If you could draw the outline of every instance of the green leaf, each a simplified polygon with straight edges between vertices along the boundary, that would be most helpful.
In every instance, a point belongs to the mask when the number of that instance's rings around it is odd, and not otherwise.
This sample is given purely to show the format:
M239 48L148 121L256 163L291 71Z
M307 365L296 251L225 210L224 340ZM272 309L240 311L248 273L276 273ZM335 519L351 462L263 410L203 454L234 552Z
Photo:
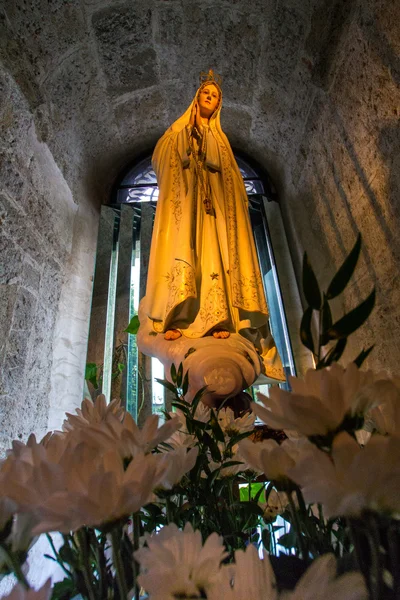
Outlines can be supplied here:
M176 384L177 382L177 377L176 368L174 363L172 363L170 371L170 375L173 383Z
M265 486L262 482L262 484L257 484L257 483L255 484L251 484L252 492L255 487L260 486L255 496L254 497L254 501L258 503L262 494L265 490Z
M202 397L207 389L207 386L203 386L205 387L200 388L196 393L191 404L191 411L193 416L195 415L197 407Z
M262 541L263 545L267 552L269 552L271 548L271 533L268 528L266 528L262 530Z
M97 365L94 363L87 363L85 369L85 379L91 383L94 387L96 390L99 387L97 379Z
M188 390L189 382L189 371L186 371L183 381L182 386L182 395L185 396L186 396Z
M215 462L221 462L221 454L218 445L214 439L206 432L204 432L203 440L208 446L210 450L212 458Z
M261 495L265 488L264 483L251 483L245 486L239 488L240 496L240 500L245 502L249 502L249 485L250 487L250 497L251 501L258 502Z
M341 338L336 344L316 366L316 370L326 367L330 365L334 362L338 362L342 355L346 347L347 343L347 338Z
M220 426L217 418L213 410L211 409L210 425L215 437L218 441L224 442L225 439L224 434Z
M180 363L178 369L176 380L177 387L181 388L182 384L183 370L183 363Z
M156 381L168 389L172 392L173 392L176 397L178 397L176 388L172 383L167 380L163 380L161 379L155 378Z
M124 331L130 334L135 335L137 334L140 324L138 315L134 315L130 321L129 325L128 326Z
M325 331L329 330L332 325L332 316L330 307L326 297L324 293L323 298L323 303L321 311L322 333L322 337L321 335L322 338Z
M228 444L227 443L227 448L228 450L233 446L243 439L247 438L248 437L254 433L254 431L250 430L252 431L243 432L234 436L231 437Z
M52 593L51 598L53 600L68 600L74 597L78 592L73 581L68 578L64 578L64 580L55 583L52 589Z
M176 408L183 412L186 415L190 415L189 410L187 406L177 401L171 403L172 407Z
M357 238L356 243L330 283L326 294L327 298L331 299L343 292L354 272L359 256L361 248L361 234L359 234Z
M370 347L365 350L363 349L357 357L353 362L360 368L370 353L373 349L375 345L371 345Z
M236 502L231 505L231 508L240 508L245 514L250 515L256 515L262 517L264 513L263 509L256 502L252 501L244 501L242 502Z
M196 351L196 349L192 347L190 348L189 349L184 356L185 359L191 354Z
M317 280L306 252L305 251L303 259L303 271L302 275L303 285L303 291L308 305L317 310L319 310L321 306L321 294Z
M297 535L296 534L293 528L287 533L283 534L279 539L278 541L279 545L280 545L287 549L290 549L296 546Z
M375 303L375 287L366 300L365 300L335 323L332 326L327 332L328 339L340 339L348 336L362 326L362 325L367 319L373 310Z
M311 324L313 311L313 307L308 307L305 311L302 318L300 329L300 337L303 345L314 353L314 343L311 330Z
M121 373L122 373L125 368L125 365L122 363L118 363L117 366L118 371Z

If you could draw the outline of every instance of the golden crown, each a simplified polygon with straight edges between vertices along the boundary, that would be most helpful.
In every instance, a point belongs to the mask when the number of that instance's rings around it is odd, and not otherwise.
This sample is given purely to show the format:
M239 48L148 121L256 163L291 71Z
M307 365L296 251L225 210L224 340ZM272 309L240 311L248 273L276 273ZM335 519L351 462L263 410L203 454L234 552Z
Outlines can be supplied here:
M222 77L216 73L211 69L210 68L208 72L202 71L199 78L200 80L200 85L202 85L205 83L209 82L216 83L220 88L222 84Z

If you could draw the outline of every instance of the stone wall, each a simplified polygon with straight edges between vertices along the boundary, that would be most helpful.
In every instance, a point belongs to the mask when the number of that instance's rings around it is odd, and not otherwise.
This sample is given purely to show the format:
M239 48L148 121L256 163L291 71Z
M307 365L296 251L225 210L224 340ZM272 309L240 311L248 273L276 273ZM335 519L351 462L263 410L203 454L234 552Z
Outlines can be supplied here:
M306 249L322 283L326 286L355 241L358 231L363 235L362 256L351 286L343 299L336 303L335 313L337 317L356 305L368 295L375 285L377 293L376 308L366 324L352 339L344 359L350 360L363 348L375 343L375 348L367 363L376 369L385 368L397 374L400 355L399 327L400 323L400 241L398 233L400 224L400 30L398 26L400 15L400 5L397 1L363 3L349 14L343 23L341 34L326 60L326 70L314 81L315 95L300 143L290 158L290 170L284 183L283 205L296 267L299 273L302 254Z
M0 369L1 373L0 394L0 413L1 417L0 448L6 448L13 438L25 439L32 431L41 436L48 430L50 412L62 405L62 395L68 388L69 408L80 398L82 387L82 360L86 351L86 325L83 326L84 354L78 359L77 335L73 333L76 322L87 319L90 300L93 246L85 228L90 229L89 215L74 200L70 189L47 145L39 137L29 105L12 76L4 68L1 72L1 171L2 189L0 197L0 251L1 255L0 276ZM82 274L88 267L79 265L83 254L78 250L83 238L89 252L89 270L81 282ZM65 362L76 362L72 381L69 382ZM73 311L73 305L76 309L75 322L70 317L66 323L64 318ZM97 229L95 213L92 217L93 230ZM63 381L55 384L56 373ZM76 275L72 286L70 280ZM68 287L71 292L66 299ZM82 221L87 223L82 229Z
M71 240L68 235L76 210L71 193L48 148L38 140L32 116L26 101L12 77L3 71L1 75L1 100L2 132L1 155L2 192L0 199L1 262L0 279L1 308L0 329L0 366L2 373L0 396L1 431L0 445L8 444L13 437L25 438L33 430L41 434L47 430L53 339L47 333L54 330L62 286L62 270L71 248Z
M397 238L399 171L399 3L395 0L257 0L250 2L240 0L124 0L17 0L0 5L1 104L1 179L3 184L1 249L0 358L4 370L0 405L4 444L11 437L44 430L49 414L51 427L60 422L62 412L79 402L99 206L108 200L113 181L126 163L151 149L159 136L186 107L194 94L199 71L213 67L224 76L223 126L234 147L246 152L270 172L278 188L296 273L299 280L302 253L306 248L321 280L326 283L352 244L359 229L364 235L363 257L356 280L344 302L347 308L363 298L375 283L378 293L378 308L355 341L351 352L375 339L377 347L368 364L396 369L399 356L398 290L399 250Z

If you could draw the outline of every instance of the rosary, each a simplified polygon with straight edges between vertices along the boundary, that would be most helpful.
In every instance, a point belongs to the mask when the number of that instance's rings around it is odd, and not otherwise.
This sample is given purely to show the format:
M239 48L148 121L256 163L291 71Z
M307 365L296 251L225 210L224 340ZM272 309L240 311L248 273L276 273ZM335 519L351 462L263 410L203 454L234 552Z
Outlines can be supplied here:
M188 156L193 155L197 178L200 183L200 187L204 198L203 203L206 214L214 215L211 199L211 193L210 184L206 173L205 172L204 164L206 156L206 136L201 134L195 125L192 132L189 130L190 126L187 126L189 145L187 152ZM197 138L201 140L198 151L197 153L193 145L192 137L193 131Z

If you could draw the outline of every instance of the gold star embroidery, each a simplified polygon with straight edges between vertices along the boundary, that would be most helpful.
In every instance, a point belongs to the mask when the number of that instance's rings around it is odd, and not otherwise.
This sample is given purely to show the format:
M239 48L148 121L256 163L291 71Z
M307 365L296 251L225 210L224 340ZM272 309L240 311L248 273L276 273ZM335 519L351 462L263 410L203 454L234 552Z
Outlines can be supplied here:
M212 280L214 280L218 279L219 275L218 273L211 273L210 276Z

